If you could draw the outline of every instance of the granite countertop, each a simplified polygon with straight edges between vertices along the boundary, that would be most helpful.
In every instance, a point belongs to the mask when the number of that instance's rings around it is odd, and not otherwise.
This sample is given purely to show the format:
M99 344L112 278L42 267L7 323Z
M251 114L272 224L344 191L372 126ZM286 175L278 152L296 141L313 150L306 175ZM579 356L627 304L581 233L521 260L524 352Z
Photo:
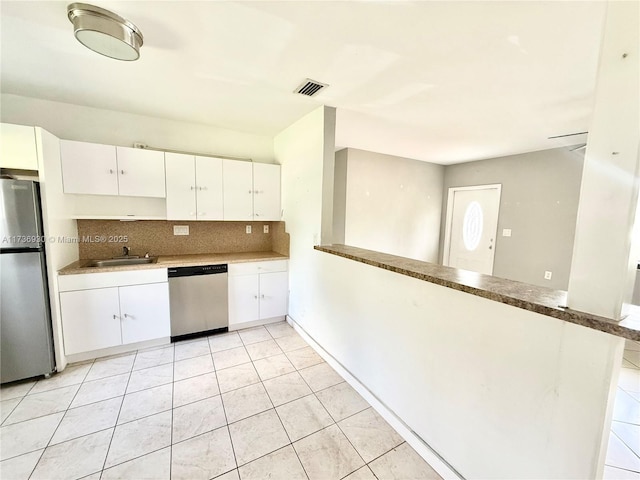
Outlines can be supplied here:
M587 327L635 341L640 341L640 307L632 307L631 313L620 322L566 308L567 292L528 284L473 272L439 265L369 250L343 245L324 245L313 247L317 250L363 263L471 294Z
M58 271L58 275L97 273L138 270L161 268L194 266L216 264L224 264L288 259L290 257L271 251L265 252L251 252L229 253L175 255L159 256L156 263L132 265L101 267L90 267L86 266L91 260L88 259L75 261Z

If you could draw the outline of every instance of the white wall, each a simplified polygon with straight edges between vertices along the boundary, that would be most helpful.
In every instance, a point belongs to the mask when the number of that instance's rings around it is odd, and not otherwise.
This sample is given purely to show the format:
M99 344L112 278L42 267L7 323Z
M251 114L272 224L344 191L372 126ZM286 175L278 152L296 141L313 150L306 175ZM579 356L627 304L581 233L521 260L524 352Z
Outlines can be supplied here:
M606 447L611 412L624 341L617 337L472 295L317 251L307 253L310 269L296 279L306 289L304 310L291 311L291 317L312 337L465 478L572 479L601 478Z
M252 134L206 125L119 112L8 94L2 94L0 98L1 105L0 118L2 122L42 127L61 139L82 141L132 147L134 143L144 143L150 147L198 153L248 158L258 162L273 163L273 137Z
M38 157L39 177L43 207L43 220L44 232L48 239L45 244L49 285L49 289L56 360L58 371L63 370L67 363L64 355L62 329L57 278L57 271L72 262L78 259L78 248L76 243L65 243L62 239L66 238L75 239L77 235L77 228L76 221L69 218L68 214L74 200L71 196L63 194L60 164L60 152L59 141L55 136L40 128L35 128Z
M590 127L582 181L568 296L568 307L618 320L626 315L632 295L640 246L640 225L634 226L634 221L640 221L640 214L637 210L640 185L640 91L640 2L622 2L610 1L607 5L607 15L596 88L594 110Z
M334 146L327 150L325 140L325 121L329 124L331 130L335 132L335 109L327 107L320 107L307 115L276 136L274 140L274 151L276 160L281 166L283 219L290 237L289 283L290 287L289 311L295 318L304 318L313 304L314 288L304 282L315 268L314 263L313 246L321 243L321 229L323 214L323 186L332 190L326 193L333 198L332 185L323 182L324 163L326 159L333 168ZM325 212L325 216L331 218L332 212ZM331 132L327 137L332 140Z
M345 244L435 263L438 259L443 190L444 167L426 162L348 148L347 153L345 232Z
M334 195L323 186L322 174L327 157L323 140L329 109L322 107L303 118L277 136L274 145L275 158L282 166L284 220L291 235L290 288L289 316L458 471L467 478L595 478L602 473L604 453L603 433L609 429L612 400L624 342L616 337L457 291L319 252L312 248L320 239L323 195Z

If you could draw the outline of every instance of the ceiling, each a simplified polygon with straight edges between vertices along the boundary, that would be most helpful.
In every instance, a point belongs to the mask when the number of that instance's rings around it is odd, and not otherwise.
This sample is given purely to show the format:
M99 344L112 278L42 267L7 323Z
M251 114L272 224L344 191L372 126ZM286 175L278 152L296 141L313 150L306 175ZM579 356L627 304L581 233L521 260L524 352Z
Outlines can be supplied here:
M337 107L336 146L358 148L446 164L558 147L581 141L546 139L550 136L588 130L592 110L596 73L606 4L602 2L554 1L439 1L281 1L239 2L217 1L98 1L97 5L111 10L134 22L145 34L139 62L119 62L93 53L76 41L66 14L66 2L1 1L0 6L1 92L164 118L200 123L273 136L321 104ZM291 93L307 77L331 85L313 99Z

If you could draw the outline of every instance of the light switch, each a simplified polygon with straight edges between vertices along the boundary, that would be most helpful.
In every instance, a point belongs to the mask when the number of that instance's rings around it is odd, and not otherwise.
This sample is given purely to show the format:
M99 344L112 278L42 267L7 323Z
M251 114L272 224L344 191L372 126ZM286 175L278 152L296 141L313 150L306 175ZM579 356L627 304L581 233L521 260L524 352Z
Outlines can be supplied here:
M505 237L511 237L511 233L512 233L511 229L503 229L502 236Z
M544 276L545 279L547 280L551 280L552 278L552 272L550 271L545 271Z
M173 227L173 231L174 235L189 235L189 227L187 224L186 226L174 225Z

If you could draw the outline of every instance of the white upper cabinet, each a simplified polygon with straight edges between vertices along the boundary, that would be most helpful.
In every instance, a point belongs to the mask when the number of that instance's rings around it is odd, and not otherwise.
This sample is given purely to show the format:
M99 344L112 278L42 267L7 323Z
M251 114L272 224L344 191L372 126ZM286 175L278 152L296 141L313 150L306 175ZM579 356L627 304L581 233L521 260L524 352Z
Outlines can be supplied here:
M253 220L253 171L251 162L229 160L225 159L223 162L223 181L224 203L224 220Z
M60 141L63 184L64 193L101 195L113 195L147 197L165 197L165 179L164 152L65 140Z
M37 154L34 127L2 123L0 126L0 167L5 168L29 170L38 170Z
M63 186L64 193L104 195L118 195L118 184L116 150L115 146L97 144L65 140L60 140Z
M167 220L196 220L196 194L195 161L194 156L166 152L165 157L166 181L166 198Z
M281 217L280 182L280 173L281 169L280 165L257 163L253 163L253 180L254 202L254 220L264 220L279 221Z
M196 188L197 220L223 220L224 216L223 207L223 160L219 158L205 157L195 156Z
M160 151L148 150L124 147L117 146L116 149L118 172L118 194L124 196L157 197L163 198L166 194L165 187L165 171L164 152Z
M218 158L194 156L185 154L165 153L167 196L166 204L168 220L223 220L222 160Z

